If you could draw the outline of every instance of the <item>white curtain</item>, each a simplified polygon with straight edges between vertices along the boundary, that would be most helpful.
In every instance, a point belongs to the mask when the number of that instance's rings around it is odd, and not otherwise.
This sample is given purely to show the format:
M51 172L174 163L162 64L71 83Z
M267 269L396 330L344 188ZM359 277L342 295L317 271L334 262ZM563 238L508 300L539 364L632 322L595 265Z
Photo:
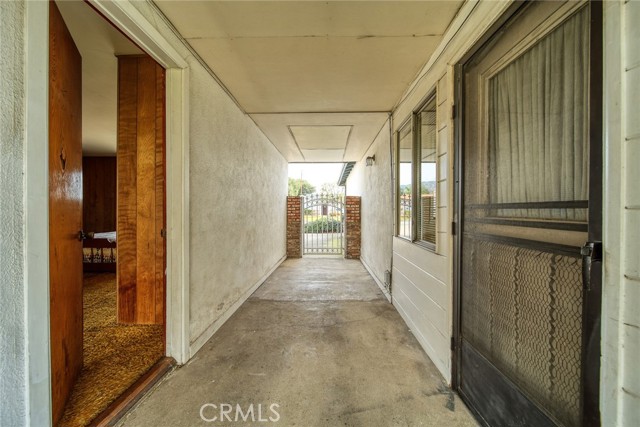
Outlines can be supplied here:
M502 203L588 200L588 153L589 19L588 7L577 13L489 80L489 123L490 203ZM524 209L520 210L499 210L499 216L522 217L587 221L586 209Z

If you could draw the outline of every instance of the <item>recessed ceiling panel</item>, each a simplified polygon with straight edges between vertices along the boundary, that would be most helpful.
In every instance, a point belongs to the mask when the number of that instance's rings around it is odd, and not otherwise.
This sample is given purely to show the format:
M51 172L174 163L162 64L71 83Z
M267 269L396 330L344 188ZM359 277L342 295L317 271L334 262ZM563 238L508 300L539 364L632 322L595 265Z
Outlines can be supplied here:
M388 113L308 113L304 114L256 114L250 116L262 130L269 139L289 162L309 162L310 160L303 156L301 149L306 150L311 143L311 139L307 140L307 147L303 148L298 146L291 130L305 128L313 129L322 127L339 128L341 131L328 131L345 134L345 129L350 129L346 147L341 147L344 153L343 158L334 161L357 161L361 160L365 152L388 119ZM327 149L326 145L312 148ZM332 159L336 156L333 152Z
M323 126L299 126L288 126L297 144L300 149L339 149L344 151L352 128L350 125L334 126L329 125Z
M344 150L338 150L301 150L304 156L306 162L343 162Z

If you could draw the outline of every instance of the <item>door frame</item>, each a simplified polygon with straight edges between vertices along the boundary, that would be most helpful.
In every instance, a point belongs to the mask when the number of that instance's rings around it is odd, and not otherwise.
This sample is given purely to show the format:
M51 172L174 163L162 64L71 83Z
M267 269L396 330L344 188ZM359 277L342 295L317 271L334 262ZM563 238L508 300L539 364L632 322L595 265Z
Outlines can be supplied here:
M515 1L454 66L454 171L455 183L454 187L453 258L453 321L451 351L452 362L451 385L458 392L461 382L461 307L463 223L464 153L464 103L465 95L464 76L465 66L474 56L497 36L507 24L528 6L526 2ZM603 197L603 172L605 159L603 153L604 142L603 137L604 106L603 91L603 32L604 26L602 1L589 2L591 26L590 30L589 97L589 113L590 173L588 242L602 241ZM581 404L584 426L601 426L600 404L601 332L602 298L602 278L604 269L601 262L594 262L589 280L591 289L584 294L583 313L587 313L583 318L583 346L582 350L583 366L581 391L584 395ZM482 419L473 406L468 406L478 419Z
M52 421L51 392L49 289L49 242L44 236L49 236L48 205L49 190L48 181L48 34L49 2L25 2L25 37L26 41L25 94L25 238L25 262L26 344L28 380L26 380L28 408L27 420L30 425L50 425ZM115 26L166 69L166 217L167 229L166 252L167 259L166 282L166 355L173 358L181 365L190 359L189 314L189 129L189 65L168 40L129 2L112 2L108 0L88 0L88 4Z

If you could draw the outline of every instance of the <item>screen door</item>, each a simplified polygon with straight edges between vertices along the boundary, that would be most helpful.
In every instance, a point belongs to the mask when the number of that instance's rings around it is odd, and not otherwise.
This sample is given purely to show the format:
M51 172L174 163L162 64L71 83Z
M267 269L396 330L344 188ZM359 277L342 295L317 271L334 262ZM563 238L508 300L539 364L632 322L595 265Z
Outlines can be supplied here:
M592 177L601 156L593 156L591 149L591 19L593 10L585 3L533 2L519 10L462 68L463 124L460 197L461 234L459 241L459 288L458 384L461 395L488 425L503 426L581 426L585 420L585 373L590 334L587 320L590 282L583 274L590 274L592 247L584 243L594 239L593 224L600 221L599 197L592 195L602 187Z

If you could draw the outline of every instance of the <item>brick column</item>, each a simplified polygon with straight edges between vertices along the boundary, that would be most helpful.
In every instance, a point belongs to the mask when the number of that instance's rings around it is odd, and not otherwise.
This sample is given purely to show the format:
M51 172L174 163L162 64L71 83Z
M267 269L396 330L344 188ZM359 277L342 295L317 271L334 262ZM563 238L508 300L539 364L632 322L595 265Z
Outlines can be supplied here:
M302 234L302 197L296 196L287 196L287 258L302 258L302 240L301 242Z
M350 259L360 259L361 239L361 214L360 210L361 202L361 198L357 196L346 196L346 210L345 233L346 247L345 258Z

